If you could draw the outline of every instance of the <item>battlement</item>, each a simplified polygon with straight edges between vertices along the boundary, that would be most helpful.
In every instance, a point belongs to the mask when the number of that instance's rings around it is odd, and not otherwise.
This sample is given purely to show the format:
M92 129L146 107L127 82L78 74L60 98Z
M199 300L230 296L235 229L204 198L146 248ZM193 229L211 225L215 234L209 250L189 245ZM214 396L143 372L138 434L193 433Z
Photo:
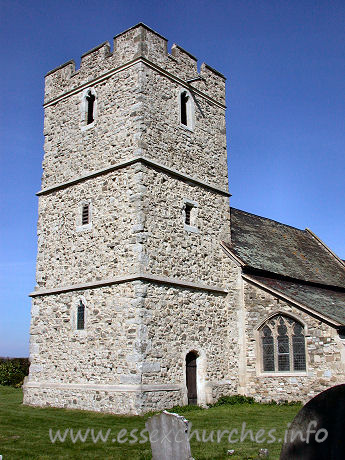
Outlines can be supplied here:
M168 54L167 39L144 24L140 23L133 27L115 36L113 42L113 52L108 41L102 43L81 56L80 68L76 69L75 62L71 60L48 72L45 77L45 103L52 101L66 93L75 90L88 84L92 85L95 80L105 77L115 71L120 70L140 59L153 64L157 70L162 70L185 83L189 80L201 77L201 79L192 83L192 87L204 93L220 103L225 105L225 77L220 73L204 63L201 66L199 74L197 68L197 59L178 45L172 44L171 54Z

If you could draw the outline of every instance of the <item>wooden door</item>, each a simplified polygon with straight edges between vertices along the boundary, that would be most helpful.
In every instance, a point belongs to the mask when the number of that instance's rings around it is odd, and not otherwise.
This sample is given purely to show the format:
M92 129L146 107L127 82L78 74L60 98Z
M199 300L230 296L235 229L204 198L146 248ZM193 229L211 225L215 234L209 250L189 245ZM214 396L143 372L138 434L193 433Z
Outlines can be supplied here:
M189 352L186 357L186 380L188 399L188 405L197 405L197 361L196 363L197 358L197 354L194 352Z

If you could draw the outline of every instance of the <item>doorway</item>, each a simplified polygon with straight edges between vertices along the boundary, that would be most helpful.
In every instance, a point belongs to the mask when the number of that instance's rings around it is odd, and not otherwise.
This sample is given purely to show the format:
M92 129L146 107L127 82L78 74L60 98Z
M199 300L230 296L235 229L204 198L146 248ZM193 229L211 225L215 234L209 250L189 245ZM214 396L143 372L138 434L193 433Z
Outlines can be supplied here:
M186 381L188 401L188 405L197 405L197 360L198 356L195 351L190 351L186 356Z

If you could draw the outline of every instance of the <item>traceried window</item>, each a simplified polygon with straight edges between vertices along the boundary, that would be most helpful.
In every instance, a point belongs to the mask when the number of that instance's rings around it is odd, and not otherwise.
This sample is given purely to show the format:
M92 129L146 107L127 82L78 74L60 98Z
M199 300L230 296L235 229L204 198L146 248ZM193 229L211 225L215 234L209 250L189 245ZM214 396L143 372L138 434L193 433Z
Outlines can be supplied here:
M304 327L297 321L287 316L281 315L276 315L268 320L260 329L260 336L262 356L262 368L264 372L298 372L306 370L306 361L305 344Z

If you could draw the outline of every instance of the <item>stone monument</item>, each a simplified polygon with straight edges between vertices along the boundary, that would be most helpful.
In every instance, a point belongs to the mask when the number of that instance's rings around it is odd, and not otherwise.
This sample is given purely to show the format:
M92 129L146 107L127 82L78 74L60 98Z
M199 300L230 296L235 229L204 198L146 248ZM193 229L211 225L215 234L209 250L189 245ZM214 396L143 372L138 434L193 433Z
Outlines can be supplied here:
M177 414L165 411L162 413L154 416L148 419L146 423L146 427L149 433L152 452L152 460L192 460L190 445L188 437L188 421L183 417Z

